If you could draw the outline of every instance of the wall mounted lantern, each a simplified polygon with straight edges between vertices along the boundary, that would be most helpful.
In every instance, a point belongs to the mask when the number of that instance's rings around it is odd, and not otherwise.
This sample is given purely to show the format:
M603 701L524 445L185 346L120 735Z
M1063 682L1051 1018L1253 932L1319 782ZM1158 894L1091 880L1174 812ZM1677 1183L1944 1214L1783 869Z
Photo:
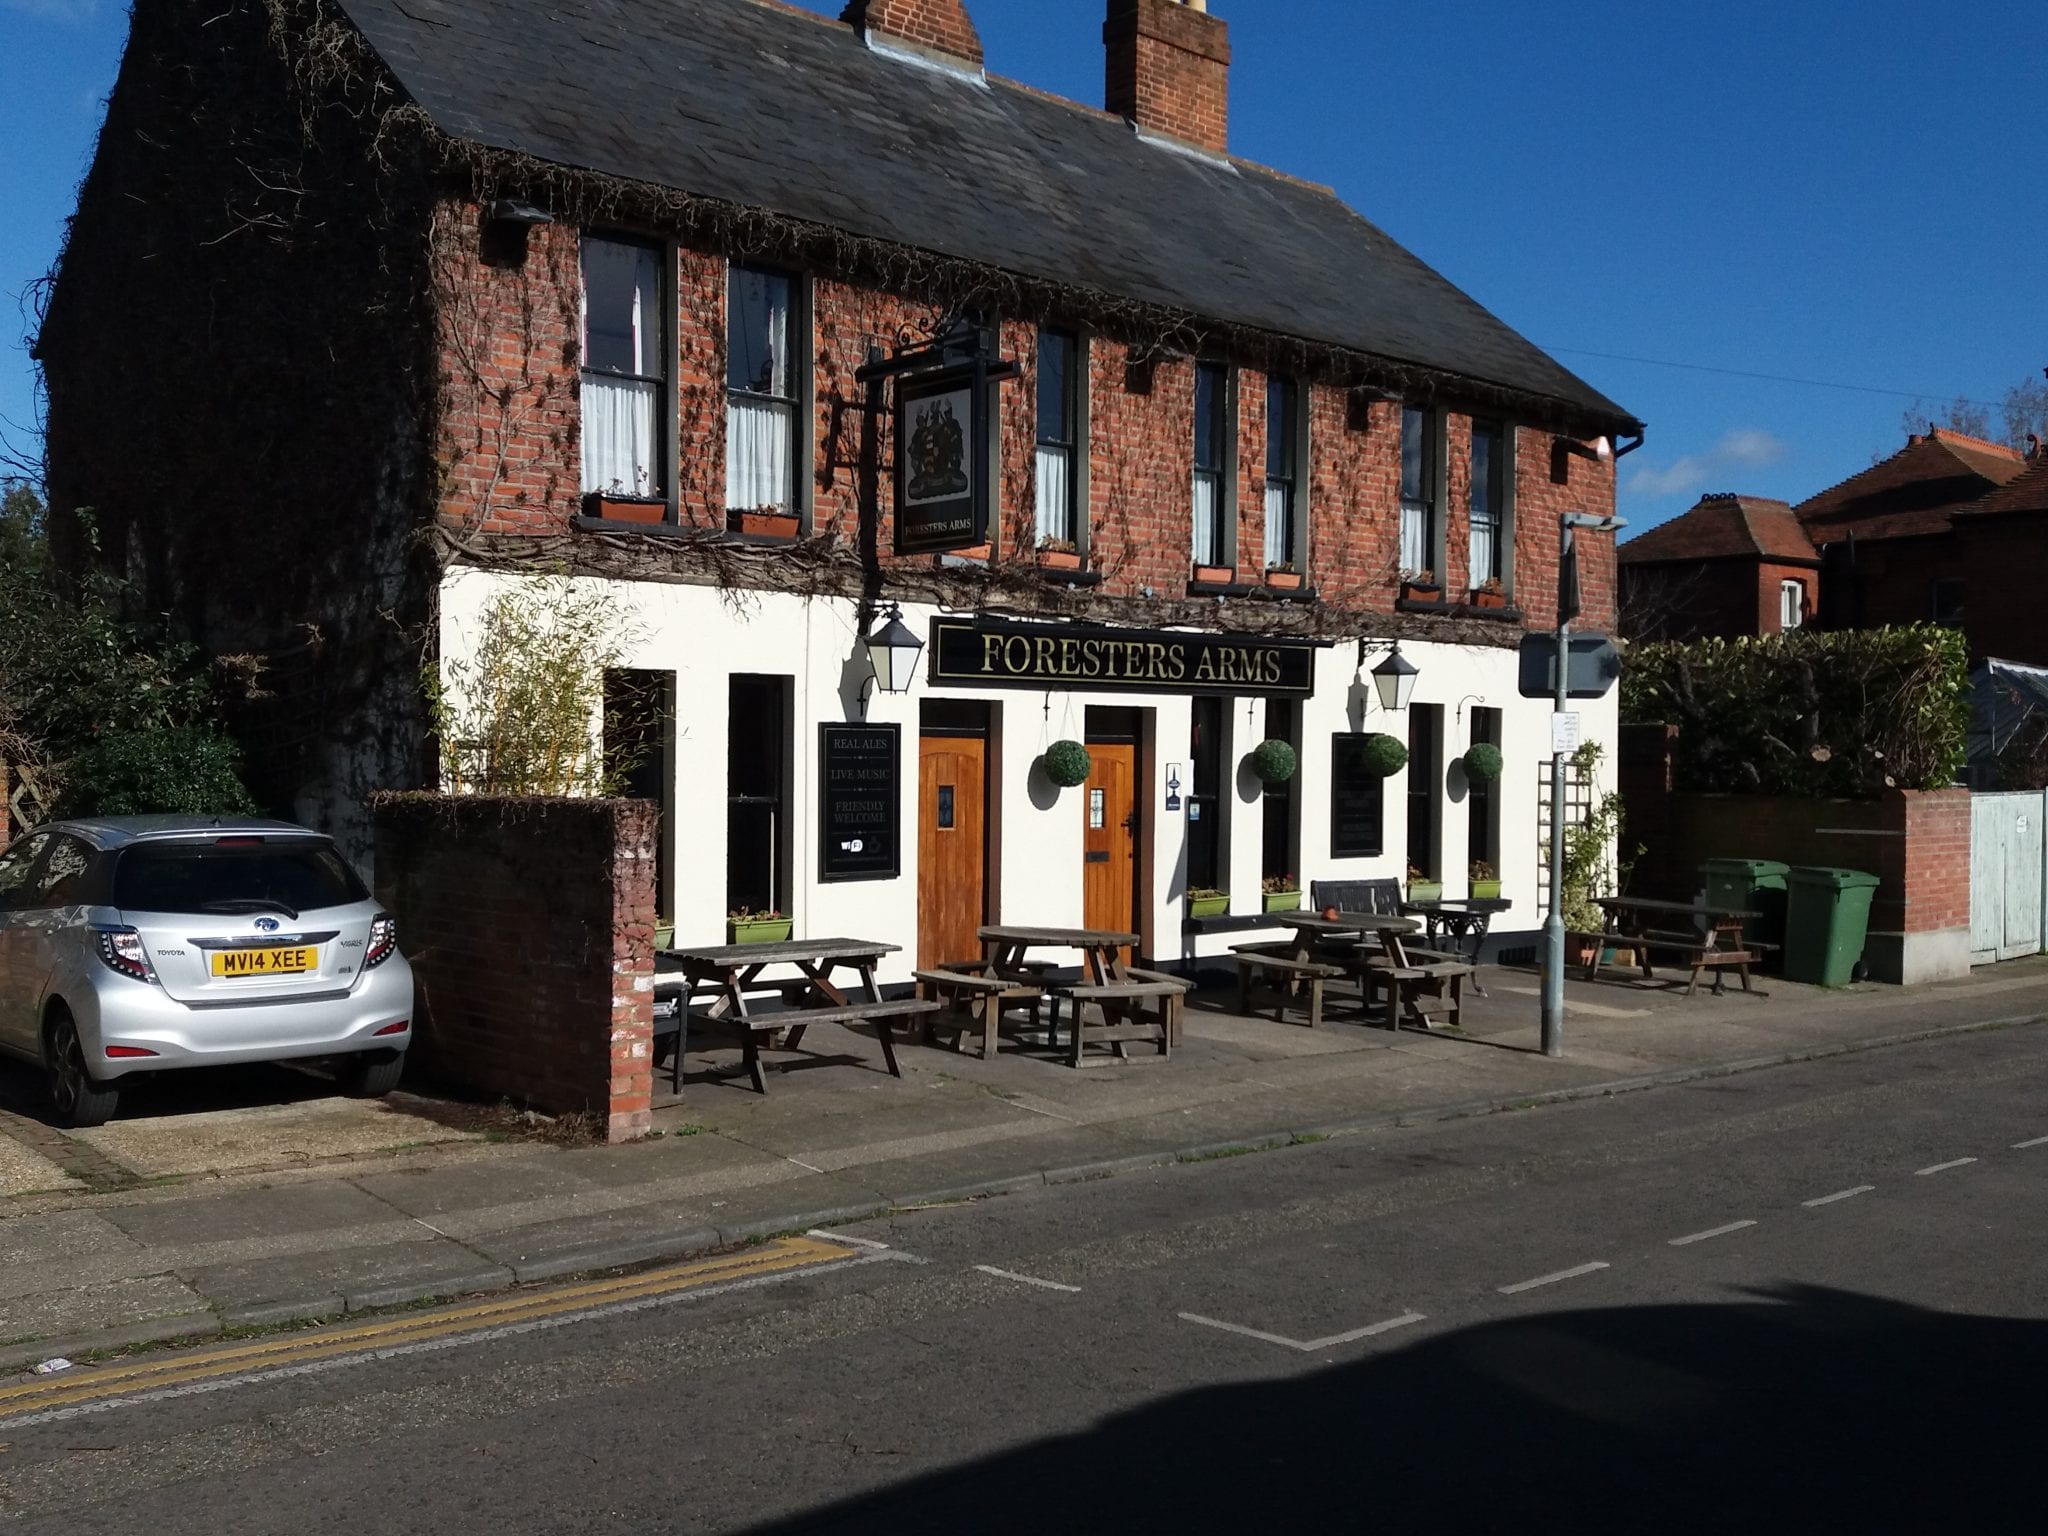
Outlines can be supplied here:
M909 691L924 644L902 620L899 605L893 605L880 624L864 636L863 642L868 652L874 685L882 692L900 694ZM864 714L867 695L865 688L861 694Z

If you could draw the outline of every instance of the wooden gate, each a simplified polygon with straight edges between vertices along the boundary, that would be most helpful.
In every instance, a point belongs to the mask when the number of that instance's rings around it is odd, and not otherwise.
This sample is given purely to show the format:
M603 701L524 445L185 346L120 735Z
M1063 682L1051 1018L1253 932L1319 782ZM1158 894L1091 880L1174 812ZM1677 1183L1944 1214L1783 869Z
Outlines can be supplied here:
M1987 964L2034 954L2044 949L2044 894L2048 894L2048 842L2044 842L2044 821L2048 821L2048 793L2032 792L1979 793L1972 796L1971 877L1971 964Z

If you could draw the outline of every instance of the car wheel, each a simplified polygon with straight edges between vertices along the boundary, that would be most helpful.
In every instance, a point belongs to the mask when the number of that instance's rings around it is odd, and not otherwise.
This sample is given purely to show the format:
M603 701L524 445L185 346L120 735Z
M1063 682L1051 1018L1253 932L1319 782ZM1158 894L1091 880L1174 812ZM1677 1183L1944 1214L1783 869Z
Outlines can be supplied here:
M89 1073L74 1022L69 1013L60 1008L54 1011L48 1034L48 1070L51 1094L59 1123L68 1128L86 1128L102 1125L116 1113L120 1096L119 1086L99 1083Z
M345 1093L352 1097L365 1098L381 1098L397 1088L404 1068L404 1052L376 1052L359 1054L342 1064L337 1072L337 1077Z

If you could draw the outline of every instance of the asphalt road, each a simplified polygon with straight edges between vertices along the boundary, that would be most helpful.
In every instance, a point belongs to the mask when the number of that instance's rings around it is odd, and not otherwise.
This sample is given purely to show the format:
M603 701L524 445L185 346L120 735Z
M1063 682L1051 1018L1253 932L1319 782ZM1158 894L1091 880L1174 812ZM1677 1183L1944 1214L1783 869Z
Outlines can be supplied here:
M1904 1047L1602 1100L1406 1130L917 1212L848 1229L863 1262L588 1318L42 1422L0 1421L0 1518L28 1532L414 1531L1131 1532L1320 1529L2038 1531L2048 1373L2048 1025Z

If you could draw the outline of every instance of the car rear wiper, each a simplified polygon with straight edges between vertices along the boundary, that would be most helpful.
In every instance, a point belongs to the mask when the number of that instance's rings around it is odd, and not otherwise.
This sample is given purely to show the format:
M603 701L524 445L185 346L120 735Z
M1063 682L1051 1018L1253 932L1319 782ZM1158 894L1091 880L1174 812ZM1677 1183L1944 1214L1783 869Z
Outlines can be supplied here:
M276 900L263 898L235 898L201 903L201 910L209 912L255 912L272 911L280 913L294 921L300 917L299 911L288 905Z

